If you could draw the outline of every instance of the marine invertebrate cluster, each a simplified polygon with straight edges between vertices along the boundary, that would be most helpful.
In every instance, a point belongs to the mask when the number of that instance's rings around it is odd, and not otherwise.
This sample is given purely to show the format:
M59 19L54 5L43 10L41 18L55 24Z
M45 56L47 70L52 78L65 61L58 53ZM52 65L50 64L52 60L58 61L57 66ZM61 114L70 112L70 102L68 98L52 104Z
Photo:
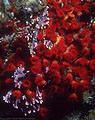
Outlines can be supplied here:
M11 15L6 23L5 28L8 29L8 34L5 32L0 39L0 67L1 71L0 76L1 80L0 81L0 87L5 86L6 95L3 95L3 100L8 103L12 103L15 108L21 109L24 113L24 115L31 114L31 115L36 112L40 111L40 114L43 118L46 114L45 113L48 111L45 105L44 100L49 100L51 96L55 95L55 94L64 96L67 102L72 101L79 102L83 93L87 90L95 88L92 83L93 77L95 73L95 38L94 33L95 33L94 20L94 16L92 13L90 4L93 4L93 8L95 7L94 2L89 1L73 0L50 0L44 1L36 0L38 1L27 0L17 12L15 7L13 10L14 5L8 12L13 14ZM89 21L83 20L82 18L84 14L89 17L90 17Z

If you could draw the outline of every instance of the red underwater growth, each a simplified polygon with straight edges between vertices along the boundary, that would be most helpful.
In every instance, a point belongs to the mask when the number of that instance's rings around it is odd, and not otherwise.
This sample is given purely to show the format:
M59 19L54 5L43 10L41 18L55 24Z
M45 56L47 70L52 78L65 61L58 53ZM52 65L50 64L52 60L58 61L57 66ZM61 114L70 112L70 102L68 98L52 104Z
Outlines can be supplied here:
M13 41L8 43L4 40L0 42L0 57L0 77L5 79L0 81L0 87L2 90L2 85L8 87L7 89L9 90L4 97L4 101L8 103L12 103L15 108L23 109L24 114L25 116L34 114L39 112L39 116L45 117L48 112L48 108L44 102L44 100L49 100L52 96L56 95L60 95L65 97L66 101L70 101L79 102L84 91L91 89L91 80L95 72L95 38L93 36L93 32L95 32L94 24L90 25L84 21L82 21L78 18L85 13L90 14L90 2L83 2L80 0L47 0L47 7L43 13L42 11L40 16L33 16L36 21L34 25L30 24L34 21L28 21L25 23L21 21L21 25L18 24L13 26L13 23L18 22L18 18L11 20L6 24L6 29L10 29L7 26L11 26L12 28L11 34L15 33L18 35L13 37ZM34 28L32 33L31 25ZM48 21L47 25L45 23ZM27 35L27 31L29 32Z

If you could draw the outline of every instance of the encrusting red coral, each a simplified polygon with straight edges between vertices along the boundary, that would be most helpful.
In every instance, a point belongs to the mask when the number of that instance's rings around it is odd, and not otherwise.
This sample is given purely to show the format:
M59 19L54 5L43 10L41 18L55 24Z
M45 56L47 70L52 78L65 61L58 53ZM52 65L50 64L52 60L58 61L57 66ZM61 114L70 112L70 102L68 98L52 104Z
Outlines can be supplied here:
M82 1L78 0L47 0L47 3L49 7L48 9L48 13L50 20L48 26L44 29L39 29L39 31L37 37L37 45L38 46L33 49L35 51L35 55L30 55L25 35L22 35L22 37L16 39L18 40L13 41L12 48L15 52L15 54L9 58L9 60L3 69L4 74L9 74L9 75L16 70L21 64L25 69L26 70L30 70L28 74L24 73L26 78L20 78L22 83L22 85L21 90L13 90L12 95L13 96L19 99L20 99L23 93L24 90L24 94L32 101L36 93L32 90L32 86L34 89L36 85L37 86L42 89L42 93L44 93L44 97L45 99L49 97L51 96L49 95L59 94L63 96L66 96L63 94L67 94L66 99L73 100L77 102L79 101L80 97L84 91L90 89L90 83L92 78L95 73L95 42L93 37L92 37L94 32L93 31L86 23L87 22L82 22L78 20L78 17L82 15L83 11L89 13L89 6L90 2L82 3ZM40 110L40 115L44 118L47 112L47 108L41 107ZM12 80L9 76L5 79L4 84L12 84ZM5 48L6 50L5 44L8 44L6 43L2 43L1 41L2 50L5 54ZM2 66L3 62L3 56L1 53L0 60L0 67ZM52 46L53 47L49 48L45 45L47 44L47 45L52 44ZM95 25L90 26L94 29ZM12 23L7 23L12 26ZM13 27L13 31L15 31L15 28ZM46 41L48 42L45 44L43 43ZM26 52L23 52L24 48Z
M31 86L31 82L29 80L25 79L24 78L22 85L24 86L22 87L30 88Z
M20 99L22 95L21 91L19 90L15 90L12 92L12 96L17 98Z
M42 77L38 76L35 78L35 84L38 86L45 86L47 83Z

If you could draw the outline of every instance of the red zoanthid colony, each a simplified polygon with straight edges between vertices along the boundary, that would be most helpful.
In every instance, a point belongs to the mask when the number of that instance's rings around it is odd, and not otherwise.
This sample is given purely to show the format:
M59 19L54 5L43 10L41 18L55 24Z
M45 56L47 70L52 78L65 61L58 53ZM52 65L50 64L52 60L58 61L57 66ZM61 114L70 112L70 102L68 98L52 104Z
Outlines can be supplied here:
M91 6L94 6L94 2L89 1L73 0L47 0L47 5L44 6L44 8L38 11L33 14L33 10L31 13L31 6L23 6L20 12L16 12L16 10L14 6L7 10L8 13L10 13L8 21L4 23L4 31L0 33L1 36L0 41L0 90L5 89L2 98L6 103L12 104L14 108L21 110L25 116L31 116L38 115L44 118L48 112L48 108L45 104L45 101L49 100L50 97L56 94L64 97L69 102L73 100L75 102L79 102L84 91L91 89L91 80L94 79L95 69L95 24L93 14L90 19L91 11Z

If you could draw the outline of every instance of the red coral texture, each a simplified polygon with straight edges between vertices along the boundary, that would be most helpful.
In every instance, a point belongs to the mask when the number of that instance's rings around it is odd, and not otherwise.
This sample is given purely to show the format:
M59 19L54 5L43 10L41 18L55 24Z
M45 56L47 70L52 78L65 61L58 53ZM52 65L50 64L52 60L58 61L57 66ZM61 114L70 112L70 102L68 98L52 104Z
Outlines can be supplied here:
M13 83L13 82L12 78L9 78L12 72L16 70L19 65L22 65L25 69L31 71L27 74L26 78L22 78L22 85L23 87L21 91L19 90L14 90L12 94L12 96L19 98L24 94L28 97L31 95L26 91L33 91L30 89L36 87L34 86L39 86L42 90L43 95L43 99L49 99L50 97L51 96L55 94L65 96L67 101L73 100L76 102L80 101L81 96L84 91L90 89L90 83L94 73L95 73L95 43L93 35L95 31L95 29L94 28L90 29L90 28L85 22L81 22L77 19L83 12L89 12L89 5L90 3L88 2L84 4L79 0L58 0L60 1L52 0L47 0L47 3L49 7L48 10L49 18L50 18L48 26L44 29L40 29L37 36L38 44L36 48L34 48L34 50L36 54L33 56L30 55L29 52L27 41L24 34L20 39L19 37L13 42L12 49L16 52L11 54L7 63L7 64L3 65L3 59L4 54L6 57L6 50L5 45L7 48L7 42L4 41L0 43L2 51L2 53L0 56L0 67L1 71L0 76L4 76L6 73L6 75L3 79L0 84L0 86L6 84L8 87L8 85ZM44 43L44 39L49 40L51 41L53 45L49 50ZM45 117L47 112L47 108L41 107L40 114L44 117Z

